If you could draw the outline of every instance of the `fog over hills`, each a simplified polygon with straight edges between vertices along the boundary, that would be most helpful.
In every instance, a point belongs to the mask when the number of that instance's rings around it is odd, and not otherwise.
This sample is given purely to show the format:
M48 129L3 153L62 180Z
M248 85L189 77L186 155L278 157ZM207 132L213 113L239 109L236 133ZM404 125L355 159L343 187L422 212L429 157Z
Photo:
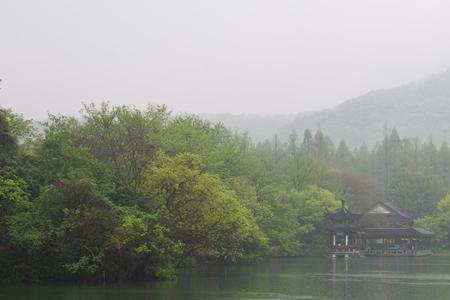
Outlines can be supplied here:
M333 108L316 112L305 114L286 116L267 117L230 115L209 115L204 117L213 121L221 121L229 127L248 131L251 136L257 141L266 138L270 138L276 133L282 138L286 138L294 128L301 136L305 129L315 130L320 127L324 133L330 136L335 143L344 138L350 145L357 146L364 142L371 146L382 139L384 128L396 128L401 136L414 137L425 139L432 137L435 141L450 140L450 68L448 70L440 74L431 76L423 80L411 83L390 89L373 91L361 96L347 101Z
M397 128L401 136L415 137L426 139L432 137L438 141L449 138L450 128L450 69L438 75L431 76L426 79L391 89L373 91L354 99L349 100L332 109L322 111L303 117L298 118L278 131L282 137L295 128L300 133L307 129L315 129L319 127L335 141L344 139L353 145L358 145L365 141L370 146L382 138L384 127Z
M304 113L300 114L282 115L275 115L263 116L255 114L242 114L238 115L228 114L201 114L200 117L213 122L221 122L230 129L241 132L247 132L256 143L266 139L270 139L276 134L278 130L302 116L307 115Z

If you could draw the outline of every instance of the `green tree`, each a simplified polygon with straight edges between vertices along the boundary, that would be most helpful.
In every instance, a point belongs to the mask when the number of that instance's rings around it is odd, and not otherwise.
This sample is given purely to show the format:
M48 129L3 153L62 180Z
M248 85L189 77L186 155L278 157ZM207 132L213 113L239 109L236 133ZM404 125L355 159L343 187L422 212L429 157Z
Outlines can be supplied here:
M102 178L99 173L102 167L94 160L88 149L78 146L77 141L81 128L80 124L75 118L69 117L49 115L49 121L44 124L44 135L36 141L33 153L32 163L28 167L28 172L22 172L29 178L30 182L38 177L40 186L45 186L53 184L61 180L80 178Z
M345 169L351 168L352 166L352 154L349 149L345 141L346 140L341 140L337 149L336 154L335 160L338 167Z
M11 129L10 125L8 121L6 112L2 109L0 109L0 168L5 168L6 164L12 160L17 153L18 149L17 141Z
M330 138L324 134L323 133L321 129L319 128L314 136L314 154L317 159L322 162L328 162L332 156L333 154L333 144Z
M108 262L107 266L113 280L127 280L139 278L168 278L174 276L176 271L174 259L180 254L182 245L179 242L170 240L169 235L170 229L163 226L157 222L157 215L143 212L134 208L126 207L120 207L120 225L116 227L111 237L109 244L108 254L106 258Z
M309 155L314 153L314 142L312 134L310 130L308 129L306 129L304 133L304 135L301 148L305 153Z
M182 244L180 255L175 259L177 265L181 265L188 257L205 258L214 258L224 260L233 260L243 256L245 248L256 248L264 243L264 238L248 209L237 199L235 194L224 186L217 176L204 172L200 157L192 154L182 153L172 158L160 152L158 157L148 168L144 192L150 198L149 209L158 209L159 224L170 229L169 235L171 240Z
M244 135L234 134L221 124L212 124L197 117L188 115L175 117L172 121L168 123L163 132L164 137L162 149L169 153L174 154L187 152L200 155L207 171L220 175L221 178L228 178L245 175L249 174L249 170L254 169L254 162L250 158L250 142L248 136Z
M388 200L394 203L404 211L414 217L420 217L431 213L439 200L443 195L443 190L438 181L433 176L426 176L420 173L410 173L404 172L397 176L388 187L387 194Z
M325 168L319 161L312 156L306 154L302 151L298 151L294 156L287 159L284 163L283 172L288 182L291 183L291 186L298 191L302 190L307 186L311 184L321 184L323 177Z
M324 189L312 185L300 192L293 190L267 187L260 192L260 196L262 203L269 207L272 214L267 216L262 228L267 235L271 245L270 253L273 255L290 256L303 254L316 255L323 255L326 251L326 246L327 236L324 226L324 222L328 213L336 210L341 205L333 193Z
M24 182L18 178L12 177L6 177L0 176L0 223L3 217L14 212L14 210L27 206L28 202L28 195L25 191Z
M35 129L32 124L32 120L26 119L23 115L15 113L10 109L3 109L3 112L10 126L11 133L14 137L20 141L25 141L35 136Z
M291 256L298 255L304 243L299 239L298 232L300 226L297 212L291 196L295 191L288 191L279 187L270 186L266 186L258 192L259 201L269 209L269 213L262 222L261 227L263 231L267 236L269 240L269 249L268 254L272 256Z
M440 149L438 154L439 162L438 164L439 168L439 178L441 179L443 186L447 189L445 190L450 191L450 149L447 142L443 142Z
M438 202L437 208L433 215L427 216L417 220L416 222L416 226L420 226L429 230L433 231L435 234L435 244L440 247L447 249L450 248L450 195L447 195Z
M143 110L139 110L133 107L112 107L107 103L103 103L98 109L94 104L85 105L83 112L84 124L82 134L80 137L79 144L86 147L94 157L104 163L108 170L110 175L114 178L116 182L126 190L123 194L132 197L136 197L136 192L143 183L143 175L147 167L157 150L161 145L161 133L168 119L170 114L165 106L150 106Z
M287 147L288 155L290 156L294 156L297 152L299 149L298 140L298 136L296 131L294 130L292 130L289 136L288 141Z
M328 214L337 210L340 206L340 202L333 193L314 185L311 185L298 194L298 206L297 204L299 223L299 237L302 241L305 248L303 252L311 255L326 254L328 249L326 229L324 225L326 218Z
M106 274L108 261L104 259L110 238L118 224L117 212L112 203L100 195L92 184L86 181L73 180L60 182L51 187L40 196L36 204L42 217L47 219L51 225L52 236L48 246L51 246L51 251L54 256L55 269L62 274L72 274L79 278L103 280L110 274Z
M42 220L34 213L32 204L29 200L29 194L25 192L25 183L19 178L10 175L9 177L0 177L0 266L0 278L9 278L13 280L35 280L37 271L33 269L31 261L33 260L34 251L38 250L44 246L46 233L43 226L39 226Z

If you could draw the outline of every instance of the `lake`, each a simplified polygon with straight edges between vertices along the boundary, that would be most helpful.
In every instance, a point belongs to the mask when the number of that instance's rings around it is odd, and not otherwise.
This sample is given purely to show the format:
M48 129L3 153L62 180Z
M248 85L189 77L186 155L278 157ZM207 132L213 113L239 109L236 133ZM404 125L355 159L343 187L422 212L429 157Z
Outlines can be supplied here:
M192 300L212 299L223 300L246 299L335 299L376 300L389 299L402 300L425 299L450 299L450 257L425 257L421 258L371 258L346 260L340 259L334 261L322 258L273 259L264 263L235 265L230 267L206 266L181 270L177 281L96 285L52 284L30 285L0 285L0 300L10 299L18 300L33 299L84 300L103 299L113 300L118 299L142 299L155 300L159 299Z

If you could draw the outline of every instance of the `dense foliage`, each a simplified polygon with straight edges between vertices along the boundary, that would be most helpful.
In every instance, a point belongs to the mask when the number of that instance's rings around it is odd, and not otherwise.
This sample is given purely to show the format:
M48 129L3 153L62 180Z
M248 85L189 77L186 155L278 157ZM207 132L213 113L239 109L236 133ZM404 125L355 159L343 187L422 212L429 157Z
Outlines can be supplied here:
M205 263L228 263L244 259L255 259L271 256L322 255L326 253L328 244L324 221L328 213L337 209L344 198L354 210L361 210L379 200L387 198L415 217L432 214L438 202L450 189L450 149L445 143L439 149L432 143L400 138L395 130L386 134L383 141L370 150L364 145L351 151L343 140L337 147L320 130L313 134L306 130L301 140L294 131L287 142L281 142L276 136L270 141L253 144L245 134L240 134L190 115L174 116L163 106L150 106L144 110L128 107L112 107L105 103L99 107L88 105L84 107L81 120L63 116L52 116L35 131L23 117L8 110L0 110L0 279L29 281L48 280L80 280L117 281L141 278L164 278L173 276L178 268L186 264ZM439 204L435 219L440 220L439 226L425 218L422 222L436 229L442 242L448 239L445 235L447 215L445 204Z
M417 220L416 224L433 231L436 235L435 240L435 245L439 248L448 250L450 247L450 195L448 195L440 200L438 204L437 208L434 214L429 216L426 216Z
M163 106L150 106L144 110L128 107L114 107L104 104L99 107L88 105L84 107L81 121L71 117L50 115L37 131L32 129L31 122L8 110L0 111L0 165L0 278L29 281L46 280L87 280L112 281L142 278L163 278L173 276L179 266L201 262L216 262L227 263L243 259L254 259L266 256L321 254L326 246L322 224L326 214L340 206L336 195L321 184L327 170L317 160L295 148L289 160L277 156L271 143L254 146L247 136L230 131L220 124L213 124L190 115L174 116Z

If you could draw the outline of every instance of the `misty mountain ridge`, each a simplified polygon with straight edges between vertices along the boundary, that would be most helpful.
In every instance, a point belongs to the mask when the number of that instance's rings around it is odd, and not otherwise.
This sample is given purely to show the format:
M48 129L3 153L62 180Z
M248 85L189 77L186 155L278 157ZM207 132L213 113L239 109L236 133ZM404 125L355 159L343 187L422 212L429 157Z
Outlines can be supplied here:
M365 142L369 147L382 139L385 126L389 129L396 128L402 137L418 138L424 140L432 138L436 142L450 139L450 69L437 75L432 75L425 79L389 89L384 89L372 91L356 98L351 99L333 108L314 112L286 116L262 117L253 115L249 117L240 115L202 115L208 120L221 122L232 129L246 130L255 141L272 137L277 133L281 139L286 139L292 130L296 130L300 137L306 129L315 131L319 128L337 144L342 138L347 141L349 145L358 146Z
M364 142L371 146L383 138L384 127L397 129L401 136L414 138L427 139L431 137L437 141L447 140L450 136L450 69L440 74L431 76L426 79L390 89L373 91L359 97L347 101L332 109L322 111L303 117L298 118L278 131L282 137L293 129L302 132L306 129L316 129L320 127L325 134L329 135L335 143L344 138L350 145L359 145Z
M265 116L253 114L241 114L237 115L224 113L225 114L200 114L199 116L202 118L215 123L220 122L233 131L244 132L248 133L254 142L260 142L271 138L276 134L278 130L302 116L306 115L306 113L279 115L269 115Z

